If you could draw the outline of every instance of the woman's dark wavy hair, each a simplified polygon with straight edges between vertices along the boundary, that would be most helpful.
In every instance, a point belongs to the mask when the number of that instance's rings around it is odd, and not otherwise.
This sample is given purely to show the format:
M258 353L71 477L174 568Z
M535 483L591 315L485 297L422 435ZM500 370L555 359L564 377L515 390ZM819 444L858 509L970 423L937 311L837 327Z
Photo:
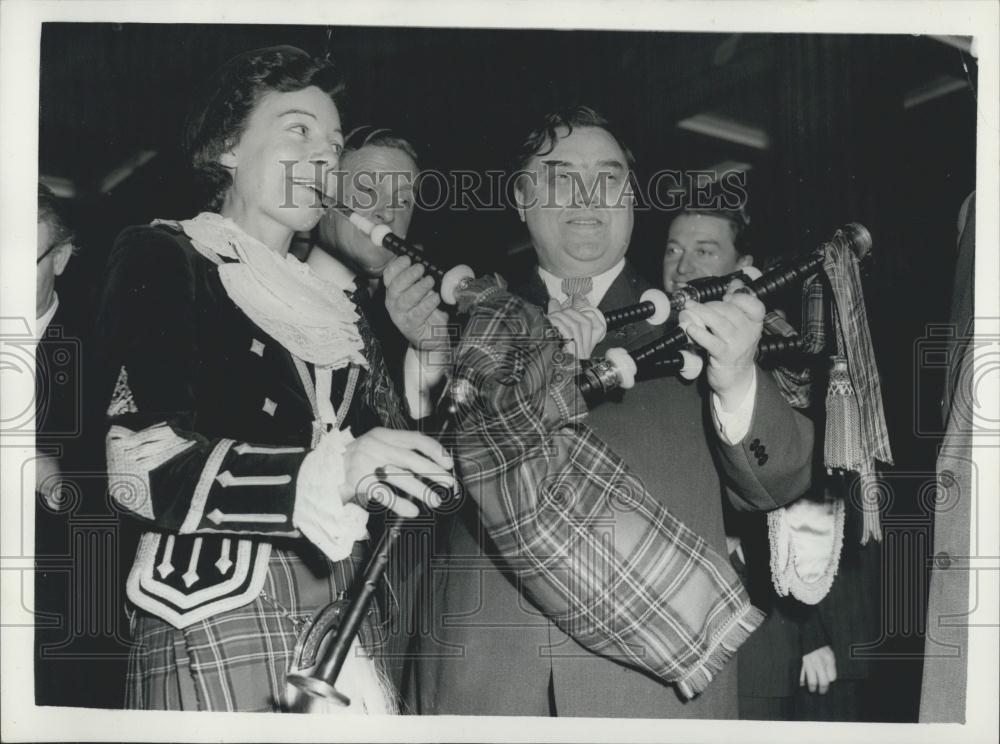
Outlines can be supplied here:
M603 129L613 138L625 155L627 164L630 170L635 169L635 159L630 149L612 130L608 119L592 108L582 104L558 109L545 115L537 126L531 130L516 152L513 161L513 173L525 171L532 157L546 155L554 149L559 139L565 138L577 127L593 127Z
M264 95L270 92L294 92L313 86L318 87L331 97L340 109L346 86L338 69L327 59L315 58L300 49L290 46L277 46L248 51L230 59L208 80L192 108L185 127L184 147L199 183L204 190L208 208L214 210L220 208L223 197L232 184L231 173L218 162L218 158L238 141L254 108Z

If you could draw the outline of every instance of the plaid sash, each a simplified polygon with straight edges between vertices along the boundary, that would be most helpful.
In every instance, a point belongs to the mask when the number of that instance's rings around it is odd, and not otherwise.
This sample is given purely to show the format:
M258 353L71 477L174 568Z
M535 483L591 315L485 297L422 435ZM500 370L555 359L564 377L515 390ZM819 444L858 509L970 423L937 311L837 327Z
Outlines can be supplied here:
M879 379L868 324L857 259L851 248L834 241L824 245L825 257L823 269L832 290L834 331L837 353L831 373L827 401L824 461L828 469L859 473L864 524L861 542L881 538L878 496L880 491L875 470L875 459L887 464L893 463L883 409ZM806 280L802 288L802 333L805 351L818 354L826 345L823 288L819 275ZM797 408L807 408L810 403L810 372L808 368L799 371L779 368L774 371L776 383L789 404ZM775 312L766 314L764 323L766 331L786 336L794 335L794 329Z
M575 383L579 363L561 349L557 332L538 309L483 278L460 295L459 312L470 316L456 351L450 390L455 431L450 442L463 489L478 502L481 521L515 573L523 590L558 626L593 653L608 656L674 684L688 699L704 689L764 617L753 607L733 567L659 503L613 451L582 422L587 413Z
M826 327L825 322L823 285L818 274L811 277L804 282L802 289L802 327L801 334L803 338L806 352L820 354L826 347Z
M834 314L838 355L847 357L852 383L861 403L862 433L869 462L876 459L890 466L893 462L883 409L879 377L876 366L856 257L850 249L839 247L832 243L827 245L824 269L832 288L835 310Z
M800 369L794 369L784 366L780 366L771 371L777 386L785 399L795 408L804 409L809 407L811 400L811 371L808 366L804 366ZM776 311L770 311L764 317L764 331L769 334L790 337L798 335L794 328Z
M893 462L883 409L879 378L872 345L858 267L858 259L848 247L833 242L826 244L824 268L832 290L834 303L834 326L837 348L837 356L831 378L831 385L828 406L825 457L827 468L857 472L860 478L863 519L862 546L872 539L881 540L879 517L879 488L875 467L875 459L891 466ZM832 416L830 401L839 386L846 389L840 397L846 398L850 406L849 415Z

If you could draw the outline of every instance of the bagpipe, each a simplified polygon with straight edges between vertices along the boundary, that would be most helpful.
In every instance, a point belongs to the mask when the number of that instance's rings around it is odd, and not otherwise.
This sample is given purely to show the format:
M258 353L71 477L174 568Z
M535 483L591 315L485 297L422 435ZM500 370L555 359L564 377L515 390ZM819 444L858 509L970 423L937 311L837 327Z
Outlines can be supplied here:
M780 291L814 277L823 268L828 251L850 252L859 262L871 254L872 242L871 235L865 227L855 222L837 230L829 242L807 255L752 277L747 271L695 281L673 294L681 295L682 299L669 298L671 307L683 309L688 301L704 302L721 298L732 280L742 278L745 285L737 291L746 292L763 301ZM630 351L617 347L608 350L604 359L585 366L581 376L581 389L586 399L593 401L617 388L630 389L640 374L676 373L686 379L697 379L703 368L703 361L696 353L682 348L690 343L685 330L677 325L658 339L638 349ZM804 349L802 342L783 339L765 339L758 348L758 359L762 360L779 354Z
M286 683L304 694L296 705L296 711L348 709L352 704L351 698L336 688L336 683L352 650L357 648L355 640L389 562L391 551L399 536L403 518L394 517L389 519L385 530L368 563L357 589L350 599L339 599L323 608L311 619L307 628L300 636L293 654L293 671L286 675Z
M432 263L418 250L404 239L392 232L388 225L376 223L345 205L333 203L329 208L348 221L371 241L375 245L386 249L398 256L407 256L412 262L422 264L427 274L435 279L440 296L446 304L455 305L457 300L457 292L466 286L476 276L469 266L460 264L447 271L441 270Z
M606 472L618 474L610 484L591 473L572 473L579 482L572 498L557 498L542 488L515 499L496 498L489 485L462 472L459 483L477 500L480 519L503 554L534 568L521 575L522 588L541 609L565 607L562 584L547 583L552 553L533 554L557 533L570 531L580 552L564 556L570 565L599 556L624 575L636 573L636 545L658 545L669 555L700 556L656 573L635 584L642 597L661 597L648 623L611 629L611 643L629 664L675 685L688 698L702 690L761 620L726 557L716 553L653 498L643 498L645 485L631 481L623 460L583 424L586 396L631 384L640 365L696 377L701 368L700 356L679 346L687 339L678 328L638 351L611 350L603 361L584 369L572 355L562 351L559 335L540 309L509 293L500 277L475 277L467 266L443 272L392 231L338 205L334 208L378 245L422 264L438 283L444 300L466 321L453 355L445 395L446 423L438 437L447 446L445 431L452 424L450 442L457 470L464 457L501 459L502 469L490 460L481 472L492 472L506 489L526 472L510 463L531 463L531 478L541 484L566 478L567 457L537 456L556 436L581 441ZM393 519L373 553L356 592L317 613L298 643L288 684L329 708L347 708L351 701L336 685L400 531L401 520ZM836 232L832 240L808 256L753 278L743 275L747 290L762 299L827 267L841 303L842 268L870 252L872 238L861 225L852 224ZM679 665L674 658L653 659L649 648L666 649L685 646L674 630L690 622L691 607L702 608L703 638L725 637ZM612 540L581 525L601 524L601 513L613 521L615 512L613 494L627 491L642 508L631 507L625 524L654 534L639 542L625 529L616 530ZM666 299L671 309L723 296L733 276L690 285ZM610 325L661 319L666 309L662 300L645 295L638 304L605 315ZM585 647L607 653L610 632L604 623L595 628L579 621L593 614L578 611L571 635ZM845 318L836 316L838 353L843 352L843 336L857 341L856 317ZM866 456L884 460L887 453L867 447ZM784 341L774 347L803 348L798 341ZM874 392L867 386L858 395L867 401ZM685 580L684 573L701 572L699 580ZM839 329L842 322L852 328L846 333ZM850 462L860 473L866 465ZM552 609L556 619L565 611Z
M502 278L491 276L474 278L466 267L443 273L400 237L339 205L336 212L350 221L375 244L424 264L465 323L452 355L450 375L441 404L445 422L437 438L452 451L462 489L478 502L480 519L493 536L499 550L519 564L551 566L553 553L544 541L570 530L565 559L569 565L582 565L598 556L613 564L609 570L628 575L650 553L634 554L649 539L665 554L630 603L659 596L651 621L640 628L629 622L613 630L613 644L630 664L676 685L688 698L702 690L763 618L751 604L727 558L709 548L633 480L622 460L580 422L587 412L576 382L580 362L562 350L564 342L541 309L508 292ZM295 711L357 712L338 679L358 647L357 637L402 526L402 519L393 517L355 588L345 597L318 611L299 638L286 680ZM490 487L460 469L463 462L483 455L513 458L502 467L489 469L514 482L524 474L508 465L554 437L585 440L588 452L609 472L618 473L609 485L588 481L593 476L573 471L566 457L529 458L539 470L531 475L532 483L543 484L566 477L584 477L572 500L563 500L546 486L515 505L493 497ZM627 527L620 528L609 546L607 535L580 526L588 515L613 508L619 492L633 494L638 506L627 508ZM562 585L547 582L548 571L535 571L523 578L523 588L540 607L559 617L568 598L560 594ZM607 654L607 628L603 621L592 627L580 621L584 611L566 630L588 649ZM697 653L690 653L690 638L675 631L692 621L690 606L704 609L704 631L695 642ZM501 525L519 523L524 531L538 530L538 539L526 540L506 534ZM636 321L650 319L645 307L629 314ZM644 541L629 532L642 527L650 534ZM532 519L505 510L531 508ZM685 662L675 662L680 648L686 649ZM658 658L652 647L671 658ZM491 447L483 441L499 436Z
M663 325L673 313L681 312L690 302L706 302L723 296L729 284L733 279L754 280L761 276L761 272L754 267L747 267L730 274L718 277L708 277L694 281L669 295L658 289L648 289L640 297L639 302L619 309L604 312L605 325L608 332L643 320L654 326Z
M349 658L364 619L389 562L391 552L398 539L402 526L402 518L392 517L371 556L356 590L349 599L342 598L321 609L310 621L306 629L300 636L293 654L292 672L286 675L286 683L300 693L292 709L296 712L345 710L352 707L352 699L336 687L337 680ZM343 204L328 203L327 208L346 220L377 246L422 265L426 273L434 279L442 300L451 306L457 303L459 293L464 291L475 278L473 270L465 265L458 265L444 272L406 240L392 232L390 227L373 221Z
M835 231L831 239L804 256L783 261L734 291L748 293L763 301L788 288L802 285L802 334L798 334L782 320L774 320L782 334L761 337L754 360L774 366L770 373L790 406L803 409L812 405L812 367L822 363L827 352L832 352L825 401L823 463L828 473L855 474L857 483L852 496L863 514L862 545L881 538L876 462L893 463L859 272L860 263L872 254L872 238L865 226L852 222ZM610 348L603 358L583 365L579 384L586 400L592 404L616 389L630 389L640 377L676 374L688 380L699 377L704 365L702 356L691 345L684 329L677 325L657 339L637 349ZM778 595L792 594L805 603L819 602L831 585L842 538L835 535L826 567L818 580L804 579L796 564L806 560L787 547L772 552L772 570ZM782 509L768 513L770 535L790 535L797 529ZM733 276L718 277L699 301L721 297ZM842 522L844 503L837 503L832 511L838 524ZM799 362L797 370L775 363L783 361ZM831 346L826 339L831 333L835 340Z

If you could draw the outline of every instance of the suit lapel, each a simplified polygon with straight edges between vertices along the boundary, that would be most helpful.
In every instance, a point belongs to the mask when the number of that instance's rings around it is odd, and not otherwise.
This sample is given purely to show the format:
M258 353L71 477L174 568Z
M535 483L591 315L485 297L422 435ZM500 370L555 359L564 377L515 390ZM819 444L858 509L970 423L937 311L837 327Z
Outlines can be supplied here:
M630 264L626 263L625 267L611 285L599 304L599 309L605 312L622 308L637 303L642 293L651 286L643 279ZM609 331L604 340L595 347L592 358L601 358L609 348L620 347L632 350L656 339L662 332L661 328L651 326L643 321L615 330Z
M612 283L605 294L598 306L602 311L614 310L638 301L639 295L649 286L637 274L627 261L622 270Z
M526 282L516 289L516 294L528 301L546 310L550 298L547 288L541 278L536 265L531 271Z

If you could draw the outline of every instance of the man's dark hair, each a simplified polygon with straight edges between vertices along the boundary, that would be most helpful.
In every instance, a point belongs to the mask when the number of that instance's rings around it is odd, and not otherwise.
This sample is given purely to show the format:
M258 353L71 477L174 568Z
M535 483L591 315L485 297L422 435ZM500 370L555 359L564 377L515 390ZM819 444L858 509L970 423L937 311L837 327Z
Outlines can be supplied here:
M743 204L737 209L715 208L700 208L689 206L681 210L674 218L686 215L696 215L714 217L725 220L730 226L733 244L739 256L744 256L753 252L752 247L749 212Z
M47 222L52 234L53 245L58 245L72 241L75 236L69 220L65 203L55 195L49 187L40 181L38 187L38 222Z
M389 128L379 128L372 125L363 125L352 130L345 138L344 153L357 151L366 146L378 146L400 150L409 156L419 168L419 161L416 149L410 142Z
M232 181L229 171L218 163L218 158L238 141L254 108L265 94L272 92L294 92L313 86L318 87L333 99L340 110L345 84L340 73L329 60L313 57L300 49L289 46L277 46L245 52L227 61L208 81L193 107L185 128L184 146L197 175L206 187L208 208L217 211Z
M531 130L518 149L513 160L513 171L518 173L526 169L532 157L546 155L554 149L559 139L565 138L577 127L592 127L601 129L607 132L624 152L629 170L634 170L635 161L631 151L625 144L611 129L608 120L593 108L581 105L577 105L556 110L545 115L537 126Z

